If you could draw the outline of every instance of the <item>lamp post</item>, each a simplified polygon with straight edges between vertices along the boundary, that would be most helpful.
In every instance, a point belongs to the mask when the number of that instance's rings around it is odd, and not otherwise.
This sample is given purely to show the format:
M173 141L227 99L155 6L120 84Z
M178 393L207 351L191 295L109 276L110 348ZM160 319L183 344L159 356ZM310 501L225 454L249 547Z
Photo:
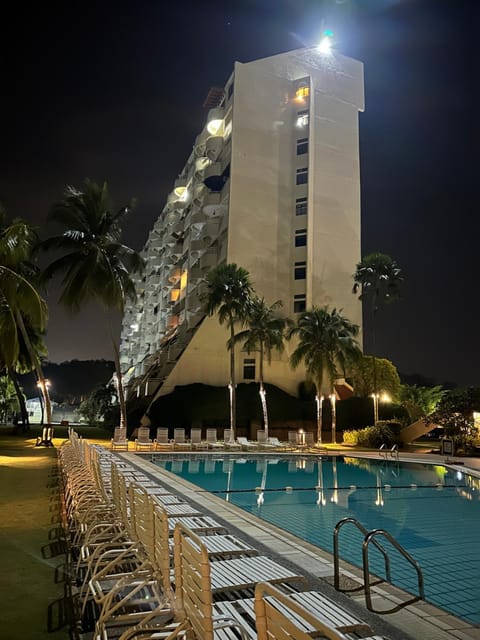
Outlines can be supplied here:
M323 405L324 395L319 396L318 393L315 398L316 399L317 413L317 444L319 447L322 443L322 431L323 409Z
M332 412L332 443L336 445L336 398L335 393L331 393L330 397Z
M378 421L378 408L379 394L375 393L373 393L371 397L372 397L373 401L373 408L374 422L375 426Z

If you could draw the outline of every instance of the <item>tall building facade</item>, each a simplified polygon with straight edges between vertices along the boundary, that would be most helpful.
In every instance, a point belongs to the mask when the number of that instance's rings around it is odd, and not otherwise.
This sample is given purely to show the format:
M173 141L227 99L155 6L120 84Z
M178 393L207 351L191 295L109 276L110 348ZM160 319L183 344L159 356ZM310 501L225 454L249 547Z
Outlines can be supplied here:
M343 310L344 315L361 326L361 305L351 292L354 269L360 258L360 184L358 112L364 109L363 66L359 61L333 53L328 55L313 49L302 49L243 64L237 62L223 90L211 93L212 106L191 152L142 251L148 268L137 282L138 302L124 314L121 344L121 362L131 394L153 397L171 392L175 386L198 382L220 386L229 383L229 361L226 351L227 332L214 317L204 317L201 294L206 274L219 263L235 263L249 271L256 293L270 304L281 299L284 314L292 318L314 304ZM282 355L274 354L271 365L265 367L265 380L293 394L306 372L292 371L288 363L289 349ZM258 371L258 354L242 352L238 346L237 381L254 381Z

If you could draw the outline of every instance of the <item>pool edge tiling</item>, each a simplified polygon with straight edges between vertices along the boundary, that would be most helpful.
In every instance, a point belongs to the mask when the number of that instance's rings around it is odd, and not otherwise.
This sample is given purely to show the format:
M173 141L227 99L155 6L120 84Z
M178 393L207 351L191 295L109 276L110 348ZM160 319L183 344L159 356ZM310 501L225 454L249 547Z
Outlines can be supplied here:
M148 474L171 486L173 491L180 493L187 499L197 503L210 513L223 520L236 529L285 561L299 567L305 574L326 584L333 575L333 558L329 553L235 506L216 496L203 491L198 492L198 486L156 466L145 457L136 455L135 464ZM396 630L396 635L385 631L385 635L401 640L406 635L423 640L448 640L454 638L461 640L480 639L480 628L456 617L433 605L420 601L387 616L376 616L377 620ZM388 609L412 597L398 588L383 583L372 588L373 602L381 609ZM364 597L362 593L346 596L333 590L334 597L345 599L356 607L361 606L363 618L371 615L364 606ZM362 580L361 570L342 561L342 575L361 584ZM125 457L131 461L133 457L129 454L118 454Z

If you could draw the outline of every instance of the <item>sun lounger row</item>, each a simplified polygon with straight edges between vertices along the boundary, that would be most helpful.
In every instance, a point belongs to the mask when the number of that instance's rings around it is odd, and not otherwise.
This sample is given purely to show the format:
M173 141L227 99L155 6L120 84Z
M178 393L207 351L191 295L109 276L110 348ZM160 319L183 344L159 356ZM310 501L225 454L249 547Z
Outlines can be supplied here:
M151 439L149 427L139 427L133 444L136 451L201 450L216 449L259 450L265 449L276 450L292 450L314 446L313 433L292 431L288 432L289 438L288 443L280 441L278 437L267 437L265 430L257 430L257 440L249 440L245 437L241 436L231 440L231 429L224 429L223 440L218 439L216 428L207 428L203 439L201 428L191 428L190 433L190 438L186 438L186 432L184 428L174 428L174 438L169 438L169 429L165 427L157 428L156 437ZM111 443L112 450L128 450L129 443L125 428L116 427Z
M89 445L72 434L69 441L60 448L59 455L64 480L66 525L71 535L71 574L77 588L79 620L99 640L127 640L131 638L195 638L202 640L297 638L331 638L337 640L360 637L375 637L369 627L318 592L303 592L303 577L260 553L246 541L232 535L225 527L154 480L110 451Z

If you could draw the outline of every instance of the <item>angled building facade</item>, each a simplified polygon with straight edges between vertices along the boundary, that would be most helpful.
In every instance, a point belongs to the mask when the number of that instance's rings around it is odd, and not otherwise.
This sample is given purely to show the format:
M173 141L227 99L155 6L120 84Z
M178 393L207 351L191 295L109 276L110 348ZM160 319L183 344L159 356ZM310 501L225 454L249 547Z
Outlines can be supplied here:
M124 314L121 344L121 363L130 394L150 397L171 392L175 386L198 382L220 386L228 383L227 330L214 318L204 317L201 300L202 284L208 271L219 264L234 262L248 270L257 294L264 297L269 304L281 299L284 313L291 318L312 305L336 307L361 327L361 305L351 293L354 268L360 257L360 182L358 114L364 107L362 63L337 54L324 55L316 49L302 49L243 64L238 62L224 89L213 96L214 101L190 154L142 251L148 265L142 280L137 280L138 303ZM289 368L288 350L282 355L274 355L271 365L265 367L265 380L293 394L306 373ZM236 379L240 382L256 379L259 357L238 350Z

